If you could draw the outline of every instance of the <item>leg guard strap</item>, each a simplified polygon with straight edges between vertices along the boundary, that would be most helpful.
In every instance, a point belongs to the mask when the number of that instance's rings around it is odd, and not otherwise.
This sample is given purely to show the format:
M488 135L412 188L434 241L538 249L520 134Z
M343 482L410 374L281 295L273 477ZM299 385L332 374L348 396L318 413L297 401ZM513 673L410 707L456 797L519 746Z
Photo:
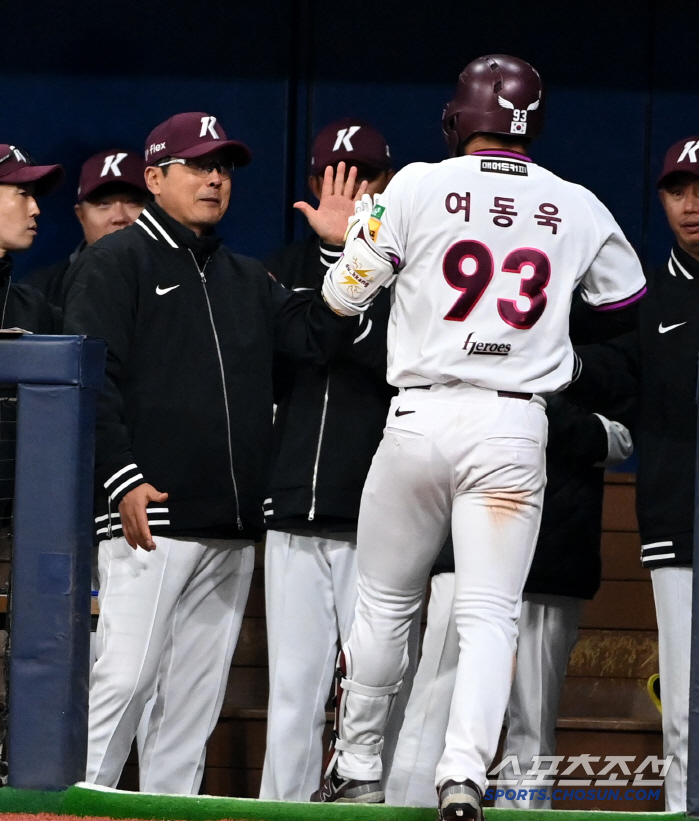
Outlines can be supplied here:
M372 744L364 744L350 743L338 737L335 740L335 749L339 752L348 752L358 754L381 754L384 744L383 737L379 742Z
M325 764L325 777L329 776L336 764L340 753L362 756L379 756L383 748L383 739L380 735L396 693L400 690L403 682L401 678L397 683L381 686L370 686L361 684L351 679L352 667L350 655L342 650L339 655L336 676L335 712L335 722L332 742ZM365 744L358 740L351 740L346 737L345 726L348 696L350 700L359 698L361 704L356 706L360 711L363 699L366 706L376 715L377 721L376 732L363 728L358 735L358 739L366 739Z
M378 697L395 694L400 690L403 682L402 679L395 684L384 686L371 686L363 685L344 676L340 682L340 686L345 691L350 691L364 696L373 697Z

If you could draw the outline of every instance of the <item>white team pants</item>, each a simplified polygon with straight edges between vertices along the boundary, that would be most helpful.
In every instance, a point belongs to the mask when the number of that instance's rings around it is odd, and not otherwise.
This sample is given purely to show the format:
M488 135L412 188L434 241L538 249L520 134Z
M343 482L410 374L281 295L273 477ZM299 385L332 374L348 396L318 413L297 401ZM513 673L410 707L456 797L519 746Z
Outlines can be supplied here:
M411 806L436 806L435 771L444 748L444 739L458 662L458 635L453 614L454 574L444 573L433 578L423 650L398 743L386 795L388 804ZM570 652L575 642L583 601L570 597L524 594L518 627L517 666L506 714L508 725L504 756L513 755L519 759L522 774L530 768L533 754L552 755L555 749L555 730L560 694ZM515 800L498 798L496 806L506 808L547 808L551 803L531 799L528 791L525 799L518 788L498 784L498 789L515 789Z
M502 757L515 756L519 763L521 776L515 775L511 766L504 768L499 775L497 789L505 791L505 795L498 797L494 806L505 809L551 809L551 788L537 789L501 783L507 780L526 780L526 772L534 768L534 755L554 755L556 746L555 730L561 694L569 657L576 640L584 601L579 598L549 595L525 594L519 622L519 633L516 670L506 714L507 733Z
M323 755L322 738L326 718L325 710L336 665L338 640L342 645L349 638L357 596L356 540L342 540L269 531L266 539L265 562L266 611L270 683L266 750L259 798L269 800L307 801L318 787ZM384 769L389 769L404 712L398 699L386 731L386 741L382 755ZM419 643L420 613L413 621L409 653L414 667ZM406 701L410 691L408 685L399 697Z
M266 538L265 561L265 590L270 686L268 710L267 743L260 792L261 799L293 801L307 801L318 786L323 754L322 737L326 719L325 711L336 663L338 638L342 644L347 640L353 619L357 592L356 542L269 531Z
M444 753L437 769L437 783L470 779L485 789L487 768L495 754L511 684L521 596L537 537L545 479L546 418L544 401L537 397L525 401L463 384L454 387L434 386L429 390L403 390L391 403L384 436L373 461L362 496L358 529L359 597L350 639L345 648L349 678L358 688L347 687L341 735L346 748L338 758L338 774L353 779L376 780L381 777L381 760L377 752L392 697L385 692L400 680L407 663L406 643L411 619L419 607L429 572L451 526L456 566L454 610L460 641L460 654Z
M99 549L100 613L97 636L97 659L93 667L90 688L87 781L115 788L147 702L155 695L147 730L143 735L140 765L140 787L143 792L197 794L203 773L206 743L217 722L250 585L254 561L254 547L250 542L208 539L195 542L155 536L156 551L133 550L123 537L102 542Z
M455 573L442 573L432 578L425 633L423 638L422 651L395 752L391 771L386 787L386 803L395 806L413 806L436 807L435 773L437 765L444 751L445 739L459 656L459 639L453 612Z
M667 812L684 812L686 808L688 725L689 705L689 686L691 647L692 589L693 570L692 566L672 566L653 569L651 573L658 627L659 647L659 667L662 708L663 756L675 756L664 781L665 797L665 808Z

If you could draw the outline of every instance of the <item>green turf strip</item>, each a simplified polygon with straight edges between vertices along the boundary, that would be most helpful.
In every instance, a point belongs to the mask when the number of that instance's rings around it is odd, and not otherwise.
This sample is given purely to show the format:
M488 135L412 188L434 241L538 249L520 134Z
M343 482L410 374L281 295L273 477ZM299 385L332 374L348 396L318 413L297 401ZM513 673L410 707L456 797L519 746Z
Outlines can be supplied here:
M251 799L185 796L164 796L96 789L76 785L68 790L63 807L64 814L103 816L114 818L177 819L184 821L217 821L221 819L234 819L238 821L436 821L437 809L393 807L385 805L339 804L320 804L262 801ZM576 811L551 811L541 812L486 809L486 821L582 821L684 821L684 814Z
M16 789L9 787L5 787L0 790L0 813L49 813L62 814L63 810L63 803L66 792L50 792Z
M68 788L63 806L63 813L81 816L106 816L117 819L133 818L146 819L180 819L184 821L217 821L221 819L234 819L238 821L436 821L437 809L391 807L385 805L351 804L319 804L267 801L248 799L201 796L178 796L145 794L98 789L80 786Z
M46 792L19 790L8 788L0 789L0 813L19 812L35 814L41 812L82 816L99 816L117 819L171 819L179 821L218 821L223 818L238 821L436 821L437 813L435 809L393 807L385 805L314 804L200 796L176 796L144 794L79 786L72 786L65 792ZM683 813L667 813L588 811L532 811L499 810L485 809L486 821L686 821Z

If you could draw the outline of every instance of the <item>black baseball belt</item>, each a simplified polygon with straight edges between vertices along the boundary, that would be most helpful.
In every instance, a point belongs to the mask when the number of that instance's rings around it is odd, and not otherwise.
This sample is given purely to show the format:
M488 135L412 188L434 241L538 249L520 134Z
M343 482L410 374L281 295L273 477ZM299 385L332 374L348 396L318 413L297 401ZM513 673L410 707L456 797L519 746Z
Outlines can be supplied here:
M528 401L532 399L533 394L531 393L497 390L497 395L501 397L517 399ZM407 390L417 389L422 390L430 390L433 385L420 385L416 386L410 386L405 389Z

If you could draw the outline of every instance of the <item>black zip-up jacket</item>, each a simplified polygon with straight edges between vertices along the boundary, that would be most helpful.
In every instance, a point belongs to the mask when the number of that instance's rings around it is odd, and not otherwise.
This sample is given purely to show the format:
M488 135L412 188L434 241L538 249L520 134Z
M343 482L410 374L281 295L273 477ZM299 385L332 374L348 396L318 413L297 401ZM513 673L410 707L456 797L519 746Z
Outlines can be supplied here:
M648 277L648 294L640 304L639 330L604 345L589 345L576 349L582 363L580 376L567 392L601 408L607 402L617 402L631 396L638 396L638 415L633 431L639 457L636 504L642 547L642 564L648 568L691 563L694 525L694 499L697 420L697 364L699 352L699 263L675 244L668 262Z
M62 330L62 316L60 311L50 305L43 295L30 285L23 283L11 283L12 259L8 254L0 258L0 327L5 328L19 327L36 334L60 334Z
M338 317L318 298L294 294L275 282L258 261L231 253L215 236L197 236L154 204L149 204L134 225L105 237L82 252L69 276L72 281L66 303L66 331L102 337L108 342L106 379L98 410L96 466L96 537L122 536L118 505L125 494L145 481L170 496L165 503L151 503L147 517L152 531L181 535L208 535L226 538L258 538L264 529L262 507L267 484L272 428L272 351L320 362L356 330L356 320Z
M288 357L278 357L275 370L275 395L277 406L274 428L273 465L270 487L265 507L268 528L314 533L349 532L356 530L361 493L371 461L381 439L389 404L395 390L386 383L386 333L390 304L390 293L383 289L355 328L353 341L322 365L288 361ZM285 248L267 262L270 272L288 288L308 293L319 290L328 267L339 257L342 249L322 244L316 235L306 240Z
M83 240L70 256L49 266L33 270L22 281L39 290L52 305L64 310L66 291L64 280L68 271L79 255L87 247L87 243Z
M587 599L593 598L601 583L601 542L604 468L596 466L607 458L609 449L607 433L599 417L576 406L560 394L548 399L547 410L549 437L546 452L546 484L540 529L532 563L524 589L525 593L561 595Z

